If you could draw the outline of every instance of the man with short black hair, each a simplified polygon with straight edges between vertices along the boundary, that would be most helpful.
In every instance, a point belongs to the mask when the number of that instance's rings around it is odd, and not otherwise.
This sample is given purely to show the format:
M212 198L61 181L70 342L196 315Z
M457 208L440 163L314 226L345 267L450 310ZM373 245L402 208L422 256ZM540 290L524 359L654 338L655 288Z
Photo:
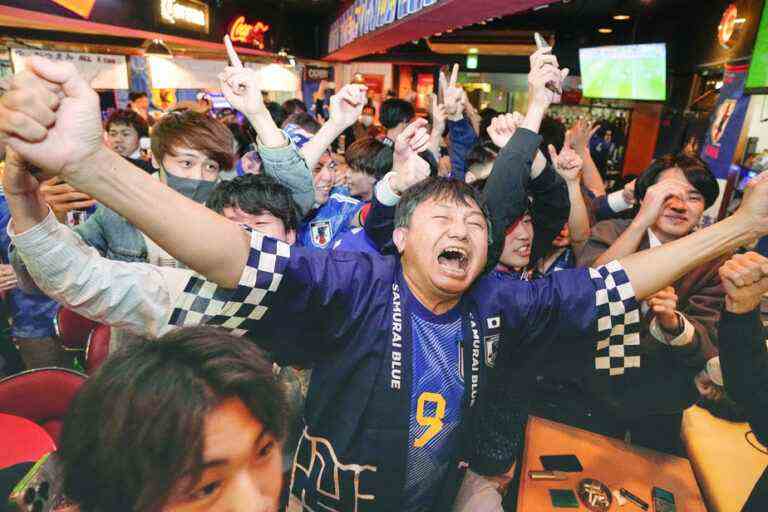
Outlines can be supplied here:
M148 126L145 120L132 110L115 110L109 117L105 124L105 130L107 134L108 143L116 152L129 159L135 160L140 158L139 147L140 138L149 136Z
M381 104L380 111L380 122L386 131L385 138L389 140L389 145L392 146L397 138L412 121L415 116L415 110L412 104L404 100L393 98L385 101Z

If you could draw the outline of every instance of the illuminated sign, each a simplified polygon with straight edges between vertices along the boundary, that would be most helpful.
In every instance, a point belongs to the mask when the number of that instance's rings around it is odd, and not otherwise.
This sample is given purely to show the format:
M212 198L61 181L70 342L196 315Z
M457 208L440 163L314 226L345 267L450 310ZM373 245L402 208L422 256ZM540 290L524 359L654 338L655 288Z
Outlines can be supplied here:
M84 18L89 18L93 7L95 3L95 0L51 0L55 3L75 13Z
M264 39L265 34L270 28L270 26L259 21L255 24L246 23L244 16L240 16L230 25L229 34L232 41L253 45L263 50L265 46Z
M305 80L312 80L316 81L325 80L330 80L332 79L331 75L334 68L311 66L307 65L305 68L304 74Z
M741 34L741 29L747 19L740 18L736 4L730 4L725 11L718 27L718 40L721 46L727 49L732 48L738 40Z
M356 0L331 26L329 40L329 54L361 37L366 35L394 22L407 17L436 4L442 0Z
M195 30L209 32L209 8L207 4L198 0L160 0L160 20L166 24Z

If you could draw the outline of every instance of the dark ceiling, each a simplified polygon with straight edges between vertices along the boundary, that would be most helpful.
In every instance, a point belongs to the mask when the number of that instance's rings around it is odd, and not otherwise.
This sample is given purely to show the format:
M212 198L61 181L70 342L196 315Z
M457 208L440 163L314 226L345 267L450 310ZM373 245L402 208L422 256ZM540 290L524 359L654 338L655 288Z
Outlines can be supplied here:
M306 15L321 18L332 17L336 14L340 0L256 0L258 3L259 10L271 9L297 15ZM234 4L243 9L254 6L254 0L219 0L224 4Z
M460 40L463 33L490 30L502 31L509 30L541 31L555 34L556 42L555 51L562 64L575 68L578 64L578 49L583 47L622 44L664 42L668 44L670 66L674 69L692 67L707 60L695 53L706 50L710 40L714 41L717 24L726 5L734 0L572 0L563 2L554 2L544 9L531 10L457 30L449 35L443 35L442 39ZM409 43L392 49L385 55L374 58L417 61L434 61L455 60L458 56L436 55L430 51L425 40ZM484 60L492 69L486 70L518 72L527 69L527 58L486 58L480 57L481 68ZM627 21L616 21L612 19L615 14L628 14L631 18ZM609 28L613 33L605 34L598 32L598 28ZM763 0L736 0L753 2Z

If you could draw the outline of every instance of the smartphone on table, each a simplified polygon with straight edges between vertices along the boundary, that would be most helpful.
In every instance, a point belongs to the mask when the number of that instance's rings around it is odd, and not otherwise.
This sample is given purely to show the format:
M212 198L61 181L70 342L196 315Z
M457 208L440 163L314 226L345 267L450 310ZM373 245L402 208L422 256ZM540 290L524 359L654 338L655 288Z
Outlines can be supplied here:
M652 494L653 508L654 512L676 512L675 502L673 493L658 487L653 487Z

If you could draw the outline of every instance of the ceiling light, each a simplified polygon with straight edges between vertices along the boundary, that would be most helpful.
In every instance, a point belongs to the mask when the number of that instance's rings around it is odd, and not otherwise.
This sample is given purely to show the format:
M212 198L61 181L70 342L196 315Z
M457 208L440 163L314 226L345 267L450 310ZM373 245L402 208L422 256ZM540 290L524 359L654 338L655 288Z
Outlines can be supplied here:
M145 56L154 56L168 58L172 58L172 52L164 42L160 39L153 39L147 46L145 52Z
M613 16L613 19L617 21L626 21L632 18L630 17L632 16L625 14L617 14Z
M599 28L598 31L599 33L604 34L610 34L614 31L610 28Z

